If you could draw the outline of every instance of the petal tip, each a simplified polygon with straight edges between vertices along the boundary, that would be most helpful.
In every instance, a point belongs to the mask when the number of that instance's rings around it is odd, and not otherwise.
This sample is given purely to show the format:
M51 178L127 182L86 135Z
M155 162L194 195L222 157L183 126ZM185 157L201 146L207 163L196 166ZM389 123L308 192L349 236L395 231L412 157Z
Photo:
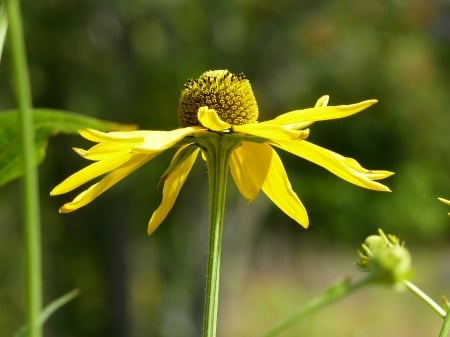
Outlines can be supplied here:
M309 227L309 219L308 215L306 211L306 209L304 209L304 214L302 211L302 214L298 217L301 219L297 220L297 221L299 225L305 229L308 229Z
M58 209L58 213L61 214L66 214L70 212L70 211L65 208L66 207L62 206Z
M320 97L317 101L315 105L315 107L324 107L328 105L329 99L330 96L328 95L324 95Z
M392 192L392 191L388 186L380 184L381 186L376 190L383 192Z
M77 154L82 157L84 157L84 155L85 155L87 151L83 149L75 147L73 147L72 150Z
M64 193L62 192L61 191L60 185L55 186L50 192L49 195L52 196L56 196Z
M378 103L378 99L371 99L367 100L367 104L368 102L370 106L371 105Z
M147 231L147 235L150 236L155 232L159 225L160 224L157 224L153 223L152 218L153 220L153 215L148 224Z

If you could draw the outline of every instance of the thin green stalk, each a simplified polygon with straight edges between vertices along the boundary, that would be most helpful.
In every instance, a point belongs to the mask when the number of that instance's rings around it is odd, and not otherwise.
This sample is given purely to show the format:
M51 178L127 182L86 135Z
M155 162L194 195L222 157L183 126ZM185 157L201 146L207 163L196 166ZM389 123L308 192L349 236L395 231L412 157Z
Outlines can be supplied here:
M433 300L419 288L411 282L406 280L402 281L410 291L420 299L432 308L437 314L443 318L447 317L447 312L443 309Z
M339 282L326 290L305 304L296 312L288 318L277 325L264 335L264 337L272 337L276 336L283 331L305 317L330 304L347 296L358 289L371 283L373 279L371 275L368 276L355 282L351 283L347 280Z
M40 236L40 226L39 205L37 172L34 157L34 136L31 91L26 59L19 0L6 0L6 8L9 25L8 33L12 62L15 92L19 113L19 120L21 133L23 169L24 167L23 186L24 228L26 251L27 304L28 337L42 337L42 331L39 322L39 317L42 305L42 294Z
M450 311L446 311L418 287L410 281L404 280L403 282L409 290L421 300L431 307L438 315L444 319L439 335L439 337L448 337L450 330Z
M449 335L450 329L450 311L447 311L446 315L444 319L444 321L439 334L439 337L446 337Z
M198 139L198 143L203 147L208 167L209 185L209 202L210 222L209 241L206 282L203 326L203 337L215 337L217 328L217 318L219 294L220 264L223 225L226 194L226 187L230 154L235 144L235 140L231 140L227 137L219 135L210 135L207 137Z
M2 2L0 5L0 61L1 61L3 53L3 49L6 37L7 29L8 25L8 21L6 12L4 8L4 4Z

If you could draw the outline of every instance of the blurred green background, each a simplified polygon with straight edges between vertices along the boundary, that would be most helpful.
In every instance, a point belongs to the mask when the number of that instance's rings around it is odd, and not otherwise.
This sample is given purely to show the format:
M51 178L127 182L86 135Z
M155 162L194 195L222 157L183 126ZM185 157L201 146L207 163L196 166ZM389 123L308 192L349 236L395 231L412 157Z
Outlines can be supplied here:
M309 212L312 227L304 231L262 196L248 206L230 181L225 226L219 328L220 336L257 337L333 281L355 274L356 250L365 237L380 227L407 240L413 255L416 281L436 298L450 290L448 207L436 201L438 196L449 198L450 144L448 135L450 123L450 3L445 0L350 0L346 1L258 0L211 1L203 0L57 0L24 1L22 5L35 106L63 109L125 123L137 123L143 129L173 129L178 127L177 108L180 91L187 78L196 78L205 70L226 68L233 72L244 72L251 81L260 109L260 121L288 111L312 106L320 95L330 94L330 105L353 103L367 98L379 98L379 103L354 117L312 125L311 141L357 160L366 168L394 170L397 174L385 181L394 193L379 193L358 188L301 159L281 153L292 183ZM207 228L207 181L205 165L198 161L169 217L151 238L146 235L146 223L159 202L158 180L173 153L163 154L85 208L69 215L58 215L57 208L75 195L49 198L50 188L86 164L69 149L88 144L78 136L60 136L50 139L47 157L39 168L46 303L75 287L82 290L81 296L58 312L46 325L46 337L88 337L197 337L201 331ZM376 288L361 292L299 324L281 336L412 336L437 335L441 320L410 295ZM19 180L0 188L0 336L11 336L24 321L24 277ZM10 69L11 61L7 52L0 65L0 110L14 108Z

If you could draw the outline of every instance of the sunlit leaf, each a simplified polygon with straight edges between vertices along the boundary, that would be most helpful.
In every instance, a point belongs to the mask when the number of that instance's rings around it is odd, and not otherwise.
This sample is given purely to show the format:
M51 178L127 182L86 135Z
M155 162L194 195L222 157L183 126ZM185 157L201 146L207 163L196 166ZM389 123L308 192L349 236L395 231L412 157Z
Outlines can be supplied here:
M134 125L121 124L97 119L78 114L63 111L47 109L34 109L35 155L35 160L37 164L44 160L48 139L50 136L62 133L67 134L77 133L79 129L92 128L105 131L120 130L130 130L135 129ZM21 147L18 127L19 127L17 110L0 113L0 186L22 175L21 152Z

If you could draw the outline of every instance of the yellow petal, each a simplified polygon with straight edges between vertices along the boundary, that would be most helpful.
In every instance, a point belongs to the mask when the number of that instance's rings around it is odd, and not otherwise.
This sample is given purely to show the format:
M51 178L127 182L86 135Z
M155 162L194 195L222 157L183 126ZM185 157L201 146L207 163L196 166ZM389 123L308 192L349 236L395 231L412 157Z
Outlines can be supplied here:
M272 144L295 155L301 157L318 165L321 166L342 179L359 186L370 189L381 191L391 191L388 187L372 180L382 179L394 174L394 172L377 170L368 170L364 168L355 160L351 158L345 157L339 154L311 143L305 140L301 141L283 142L274 143Z
M142 154L136 154L131 156L130 160L107 175L101 180L76 196L73 201L65 204L60 209L60 213L68 213L76 210L88 204L108 189L148 161L153 157Z
M159 153L173 146L184 138L197 132L205 130L203 128L195 127L187 127L168 131L152 131L147 133L144 137L143 143L139 145L132 148L132 152L146 153L148 154Z
M308 216L305 208L295 192L293 191L281 160L275 151L272 149L272 158L267 176L262 186L263 191L283 212L305 228L307 228L309 224ZM262 144L265 146L270 146L266 144Z
M234 181L239 191L248 202L251 202L255 199L259 192L263 183L267 176L273 151L271 147L264 144L261 144L249 142L242 142L241 146L232 151L230 162L230 170Z
M225 131L229 129L230 129L231 125L224 121L219 118L221 117L219 117L214 109L209 109L209 108L205 106L199 108L198 111L197 117L202 126L212 131L221 132Z
M90 140L90 141L99 143L106 142L115 142L119 141L124 142L128 141L133 142L137 142L142 141L144 135L152 131L144 131L140 130L130 131L108 132L103 132L93 129L84 129L79 131L79 134L86 139Z
M166 217L169 212L172 208L181 189L196 159L198 155L199 149L196 149L186 158L184 162L179 164L176 168L171 171L164 183L161 205L156 209L152 215L148 225L148 234L151 235ZM175 155L173 161L182 152L184 148L180 148Z
M251 123L247 124L234 126L232 127L233 131L258 137L264 138L268 140L284 140L303 139L307 138L309 134L309 130L293 130L289 128L282 125L278 125L270 124L270 121L266 122L256 123Z
M388 177L393 175L394 173L389 171L379 170L368 170L361 166L355 159L347 157L344 157L340 155L336 154L336 155L340 157L343 163L357 172L359 172L363 174L368 178L371 180L380 180Z
M353 104L334 106L318 106L301 110L297 110L285 113L268 122L278 125L285 125L303 123L311 123L317 121L336 119L350 116L363 110L376 103L378 100L372 99ZM323 104L325 100L319 100L318 104Z
M86 150L78 148L72 148L76 153L85 159L98 161L107 159L113 155L120 153L130 153L132 148L142 143L142 139L140 142L120 142L122 141L100 143L93 146L90 149Z
M51 190L50 195L57 195L69 192L76 188L93 179L108 172L112 171L119 167L130 159L132 155L130 153L110 155L108 159L96 162L78 171L67 178Z

